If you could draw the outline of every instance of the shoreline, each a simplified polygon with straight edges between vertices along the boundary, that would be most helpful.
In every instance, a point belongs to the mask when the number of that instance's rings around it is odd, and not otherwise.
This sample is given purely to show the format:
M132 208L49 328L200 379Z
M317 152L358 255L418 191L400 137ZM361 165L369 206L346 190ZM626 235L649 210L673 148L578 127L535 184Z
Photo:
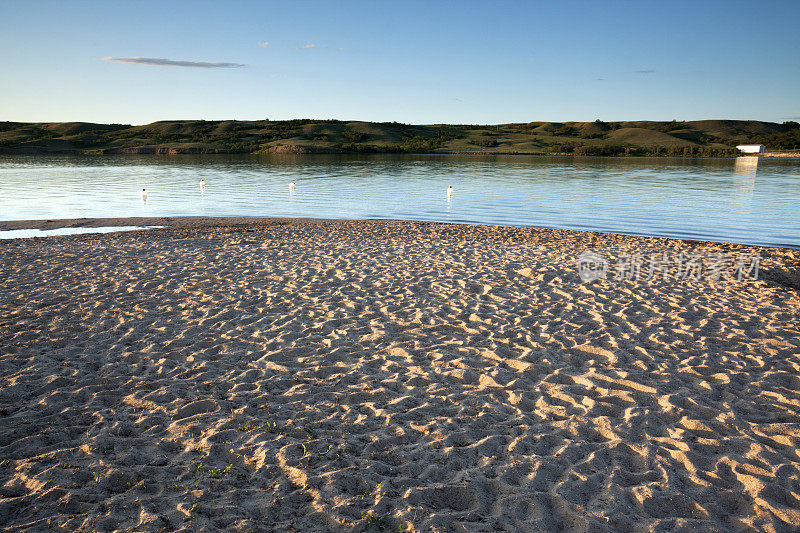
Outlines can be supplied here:
M163 229L234 226L248 225L259 226L281 225L293 223L313 223L320 224L343 223L382 223L436 224L456 226L517 229L521 230L562 232L600 236L606 235L624 238L651 239L682 242L688 244L702 244L720 246L726 246L731 250L743 248L766 249L800 249L800 245L785 244L775 245L764 245L649 235L540 227L430 221L403 219L331 219L307 217L292 218L287 217L229 216L164 216L160 217L113 217L93 218L0 220L0 231L23 229L37 229L46 230L64 228L94 228L120 226L165 226L161 228L152 228L152 230Z
M646 158L661 159L736 159L740 157L758 157L764 159L800 159L800 153L788 152L766 152L751 154L745 153L716 155L648 154L613 154L577 154L565 152L529 152L507 151L475 151L465 150L428 152L382 151L345 152L327 151L217 152L204 152L169 150L98 151L94 150L74 151L0 150L0 156L65 156L88 157L111 156L139 156L143 155L156 156L273 156L284 157L311 156L367 156L394 155L417 156L446 155L481 156L520 156L627 159L642 159Z
M186 217L177 219L83 219L59 222L77 224L175 223L173 228L7 241L0 245L0 516L1 530L138 530L366 531L377 528L415 532L457 529L470 530L787 530L799 523L800 435L797 391L800 386L800 283L800 250L542 229L419 222ZM577 258L589 248L610 261L628 254L762 254L759 277L730 278L658 276L623 279L614 274L587 283L579 276Z

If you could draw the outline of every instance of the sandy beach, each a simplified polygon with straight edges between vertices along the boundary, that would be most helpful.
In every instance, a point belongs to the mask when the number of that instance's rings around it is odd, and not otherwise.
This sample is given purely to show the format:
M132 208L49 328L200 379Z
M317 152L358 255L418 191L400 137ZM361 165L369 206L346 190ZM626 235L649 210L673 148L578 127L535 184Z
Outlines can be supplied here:
M800 251L581 232L409 222L160 218L37 222L38 227L129 225L167 225L172 227L135 232L0 241L0 529L42 531L557 531L788 531L800 528ZM616 271L589 283L579 277L577 258L587 249L614 261L632 254L663 257L702 256L709 267L713 257L760 258L759 275L680 278L668 269L626 280ZM0 230L35 227L31 222L2 222Z

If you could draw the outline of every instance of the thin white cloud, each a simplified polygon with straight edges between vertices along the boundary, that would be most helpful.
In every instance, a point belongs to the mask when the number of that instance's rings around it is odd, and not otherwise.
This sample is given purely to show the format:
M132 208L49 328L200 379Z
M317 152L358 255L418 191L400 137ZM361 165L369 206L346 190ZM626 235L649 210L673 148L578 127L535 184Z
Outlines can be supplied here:
M317 47L317 45L316 44L310 43L311 44L306 44L301 47L304 49L313 49Z
M256 44L260 47L266 47L270 46L270 43L266 41L260 41Z
M605 79L606 78L599 77L594 79L597 81L604 81Z
M246 66L245 64L226 62L211 62L189 61L180 61L163 58L127 57L105 57L101 60L127 63L160 66L188 67L197 68L204 68L208 69L215 68L236 68Z
M655 72L655 70L651 69L646 69L642 70L636 70L635 72L639 74L650 74Z

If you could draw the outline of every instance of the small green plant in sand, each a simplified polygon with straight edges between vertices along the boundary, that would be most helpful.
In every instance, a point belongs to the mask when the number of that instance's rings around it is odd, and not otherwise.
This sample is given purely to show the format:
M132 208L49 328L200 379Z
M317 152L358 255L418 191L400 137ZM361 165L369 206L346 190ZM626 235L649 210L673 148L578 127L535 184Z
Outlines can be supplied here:
M40 456L39 460L44 464L50 464L55 462L59 460L58 459L55 453L51 453Z
M233 465L230 464L225 467L212 468L208 470L208 475L212 478L218 479L226 474L231 470Z
M137 476L132 480L127 482L126 485L128 489L132 489L132 488L144 490L146 487L146 480Z
M99 472L92 472L93 477L95 482L99 483L101 481L103 474L103 472L101 471Z
M245 423L238 426L238 430L247 432L252 431L258 428L259 426L255 422L251 421Z
M367 527L376 527L382 531L391 527L390 519L391 515L390 513L382 514L378 514L371 511L368 512L364 511L361 516Z

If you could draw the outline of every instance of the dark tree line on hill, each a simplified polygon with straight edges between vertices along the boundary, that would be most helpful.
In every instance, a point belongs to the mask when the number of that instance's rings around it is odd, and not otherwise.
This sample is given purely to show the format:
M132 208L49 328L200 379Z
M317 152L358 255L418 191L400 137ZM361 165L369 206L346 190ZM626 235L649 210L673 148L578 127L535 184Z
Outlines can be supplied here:
M32 123L0 122L0 153L263 153L271 151L297 153L331 152L340 153L439 153L456 152L503 153L551 153L596 156L639 156L728 157L738 155L735 145L745 143L764 143L769 150L800 149L800 124L791 120L781 124L764 122L723 120L654 122L649 121L609 122L604 121L559 123L537 122L497 125L413 125L394 122L372 123L331 120L296 119L283 121L164 121L141 126L81 123Z

